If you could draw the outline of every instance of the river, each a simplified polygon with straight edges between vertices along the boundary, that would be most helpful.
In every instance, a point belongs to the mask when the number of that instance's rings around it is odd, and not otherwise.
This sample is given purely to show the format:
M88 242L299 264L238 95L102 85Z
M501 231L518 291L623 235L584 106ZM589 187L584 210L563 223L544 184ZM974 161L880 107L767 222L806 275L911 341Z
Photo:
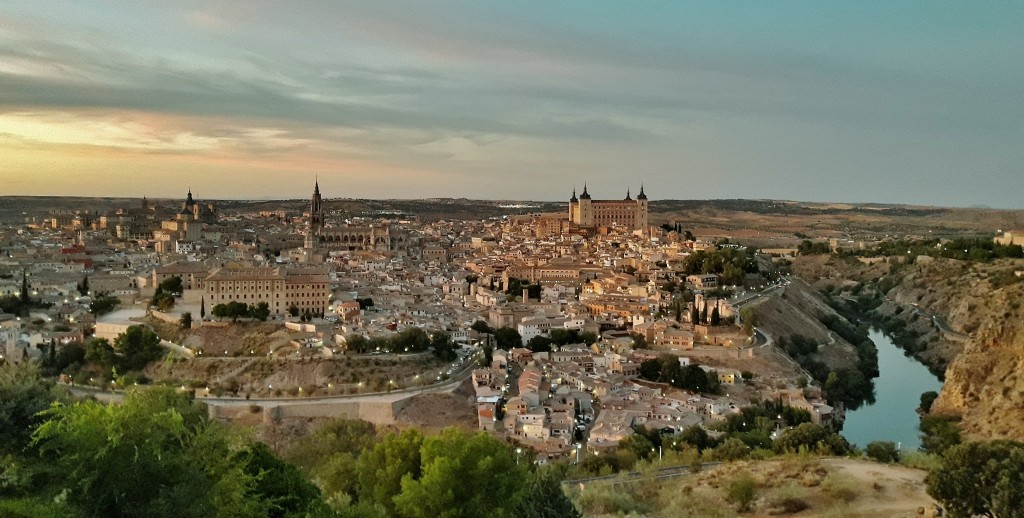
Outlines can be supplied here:
M920 394L927 391L939 391L943 383L923 365L913 358L904 355L903 350L897 347L880 330L871 330L869 336L878 349L879 377L875 379L875 404L865 405L855 411L847 412L842 434L852 443L862 448L872 441L885 440L900 443L902 449L917 449L920 445L918 426L919 416L915 411L920 404Z

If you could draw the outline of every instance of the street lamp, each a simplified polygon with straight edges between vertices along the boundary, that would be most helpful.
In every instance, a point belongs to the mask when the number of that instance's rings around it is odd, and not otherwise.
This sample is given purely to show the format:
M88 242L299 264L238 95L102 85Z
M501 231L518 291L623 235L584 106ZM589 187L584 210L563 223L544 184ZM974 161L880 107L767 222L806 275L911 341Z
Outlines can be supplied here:
M519 458L522 451L522 449L520 448L516 448L516 464L519 465Z

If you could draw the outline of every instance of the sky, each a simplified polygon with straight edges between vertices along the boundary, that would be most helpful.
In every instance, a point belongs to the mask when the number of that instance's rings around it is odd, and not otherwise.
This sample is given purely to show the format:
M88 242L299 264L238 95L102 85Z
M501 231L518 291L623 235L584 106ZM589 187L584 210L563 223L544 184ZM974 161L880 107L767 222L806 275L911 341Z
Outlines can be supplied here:
M858 2L386 1L89 1L5 0L0 6L0 195L50 195L182 197L190 187L197 199L308 198L317 179L325 198L455 198L563 200L586 184L594 199L618 199L643 185L650 199L764 198L815 201L1024 208L1024 7L1019 2L869 1Z

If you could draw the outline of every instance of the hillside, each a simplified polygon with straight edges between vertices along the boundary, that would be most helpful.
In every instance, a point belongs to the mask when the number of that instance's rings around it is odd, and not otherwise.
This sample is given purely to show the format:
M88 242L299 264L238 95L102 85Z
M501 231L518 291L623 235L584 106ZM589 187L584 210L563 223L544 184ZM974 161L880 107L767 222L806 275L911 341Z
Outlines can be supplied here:
M820 321L825 315L839 316L825 301L823 297L808 283L798 278L793 278L788 285L750 305L757 316L758 328L767 333L775 339L800 335L808 337L821 345L818 350L818 356L828 367L834 369L854 366L857 361L857 353L853 346L834 334Z
M964 435L967 439L983 440L1004 438L1024 441L1024 377L1020 374L1024 367L1024 279L1014 274L1024 269L1024 261L1006 259L983 263L921 257L906 265L894 262L885 266L888 273L881 274L880 265L868 266L854 260L824 256L797 259L793 267L799 275L818 278L817 288L830 288L840 297L852 298L855 290L868 297L879 287L886 299L872 311L872 318L900 336L896 342L934 370L945 374L945 385L931 412L961 415Z
M812 459L791 458L756 462L739 462L727 464L695 474L661 480L654 479L618 486L594 483L583 488L576 487L568 489L587 517L623 516L726 518L738 516L757 518L772 516L827 517L880 517L895 518L920 516L918 509L934 509L936 503L924 492L925 471L867 461L840 458ZM750 510L740 513L737 504L729 502L729 486L743 477L753 482L754 489Z

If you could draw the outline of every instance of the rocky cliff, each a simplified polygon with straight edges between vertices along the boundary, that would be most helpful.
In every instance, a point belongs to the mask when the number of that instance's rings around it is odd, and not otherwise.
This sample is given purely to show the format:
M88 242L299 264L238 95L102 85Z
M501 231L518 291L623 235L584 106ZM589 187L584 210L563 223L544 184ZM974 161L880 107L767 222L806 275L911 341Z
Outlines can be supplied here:
M991 290L985 302L976 306L972 319L977 325L977 330L947 370L945 384L931 411L939 413L956 413L963 416L963 430L966 437L973 439L992 439L1003 438L1024 441L1024 314L1020 307L1024 297L1024 283L1019 282Z
M1024 441L1024 308L1024 278L1015 274L1024 271L1024 260L1003 260L981 263L920 257L911 264L884 263L889 272L882 274L877 265L869 266L848 259L818 257L799 261L795 266L799 275L815 279L816 288L829 288L843 297L854 297L853 291L868 293L879 291L885 294L885 301L874 310L875 315L891 324L896 323L912 339L905 345L920 360L933 369L945 373L944 388L932 408L932 412L962 415L963 434L969 439L989 439L1004 438Z

